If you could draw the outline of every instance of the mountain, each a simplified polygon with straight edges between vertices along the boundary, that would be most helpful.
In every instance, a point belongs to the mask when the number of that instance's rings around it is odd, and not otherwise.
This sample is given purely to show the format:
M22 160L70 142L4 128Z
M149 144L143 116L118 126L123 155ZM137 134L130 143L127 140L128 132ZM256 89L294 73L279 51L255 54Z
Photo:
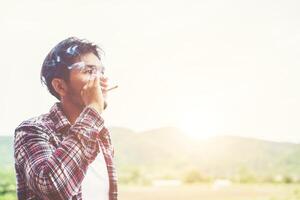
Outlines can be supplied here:
M173 127L167 127L141 132L135 132L129 129L118 127L111 127L110 130L112 137L112 141L115 147L115 156L117 167L122 171L131 168L138 168L150 175L155 175L163 173L173 175L177 173L194 167L204 173L221 176L236 174L240 169L245 169L258 175L268 175L281 174L296 175L300 174L300 162L298 158L300 155L300 145L296 144L265 141L256 139L233 136L221 136L205 140L196 140L186 136L182 131ZM8 136L0 136L0 169L13 167L13 138Z
M116 148L116 155L118 166L141 166L147 169L146 171L155 170L161 171L176 172L191 168L195 168L205 173L221 176L235 174L242 169L246 169L258 175L272 175L276 174L295 175L300 174L300 162L298 158L300 155L300 145L291 143L285 143L273 142L250 138L246 138L234 136L220 136L205 140L196 140L188 137L178 129L171 127L155 129L141 133L137 133L127 130L125 131L121 128L110 128L113 135L113 142Z

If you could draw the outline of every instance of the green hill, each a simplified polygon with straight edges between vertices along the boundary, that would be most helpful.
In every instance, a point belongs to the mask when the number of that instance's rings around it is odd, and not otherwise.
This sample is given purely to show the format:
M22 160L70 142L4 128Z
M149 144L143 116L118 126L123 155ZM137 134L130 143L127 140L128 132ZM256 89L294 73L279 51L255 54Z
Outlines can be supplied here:
M166 175L177 176L178 172L182 172L191 169L197 169L203 173L215 176L231 176L238 173L242 170L258 175L266 176L279 174L296 176L300 175L300 162L298 158L300 155L300 145L289 143L282 143L266 141L255 139L232 136L227 136L217 137L207 140L196 140L188 137L178 129L170 127L155 129L140 133L135 132L129 129L118 127L111 127L110 129L116 152L116 160L117 166L121 171L125 171L129 169L141 169L141 173L145 173L149 176L158 176L162 174ZM0 169L9 168L13 168L13 138L8 136L0 136Z
M113 141L116 147L116 152L117 162L119 166L124 166L128 165L135 166L141 166L152 172L160 172L165 171L170 173L187 170L191 168L195 168L206 174L220 176L230 176L235 174L242 170L246 170L257 175L268 176L272 176L278 174L296 176L300 176L300 161L297 159L300 155L300 145L289 143L282 143L266 141L256 139L233 136L221 136L205 140L196 140L188 137L178 129L170 127L166 128L156 129L141 133L137 133L127 130L124 132L122 128L111 128L113 135Z

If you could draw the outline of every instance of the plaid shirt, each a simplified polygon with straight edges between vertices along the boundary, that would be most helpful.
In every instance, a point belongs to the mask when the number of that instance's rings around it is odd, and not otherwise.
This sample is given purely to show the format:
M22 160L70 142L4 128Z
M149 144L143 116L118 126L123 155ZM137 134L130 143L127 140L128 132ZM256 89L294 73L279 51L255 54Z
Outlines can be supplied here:
M114 149L111 143L110 134L108 130L104 125L104 120L94 108L87 107L83 110L73 125L71 125L60 107L60 103L56 103L51 109L49 113L28 120L23 122L16 128L14 145L15 153L15 166L17 182L17 191L18 199L47 199L64 200L71 199L73 200L82 199L81 184L88 169L89 164L95 159L98 153L103 153L107 167L109 178L109 200L117 200L117 179L115 167L113 161Z

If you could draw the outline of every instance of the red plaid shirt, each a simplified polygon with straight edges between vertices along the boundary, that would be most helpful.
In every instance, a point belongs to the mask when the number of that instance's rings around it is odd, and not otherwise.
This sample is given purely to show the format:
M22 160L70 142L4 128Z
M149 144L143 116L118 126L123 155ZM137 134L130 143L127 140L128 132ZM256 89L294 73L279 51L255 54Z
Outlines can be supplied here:
M109 130L104 126L104 121L97 111L87 106L81 113L74 124L72 126L60 108L60 103L56 103L51 109L49 113L28 120L23 122L16 128L14 145L15 153L15 166L17 182L17 191L18 199L50 199L61 200L71 199L73 200L82 199L81 184L84 178L89 165L96 157L98 153L103 153L107 167L109 178L109 200L117 200L117 179L116 172L113 161L114 150L111 142Z

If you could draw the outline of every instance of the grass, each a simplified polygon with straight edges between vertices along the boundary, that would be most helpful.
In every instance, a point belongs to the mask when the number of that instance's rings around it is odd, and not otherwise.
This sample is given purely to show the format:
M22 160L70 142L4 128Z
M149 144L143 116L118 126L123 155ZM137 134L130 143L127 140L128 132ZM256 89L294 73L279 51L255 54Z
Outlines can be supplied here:
M201 199L210 200L300 200L300 186L295 184L235 184L231 186L217 190L212 188L212 186L208 184L199 184L197 185L167 186L155 187L157 186L137 186L119 185L119 199L126 200L185 200L197 200ZM16 200L16 195L12 193L0 196L0 200Z
M286 185L284 184L279 185L273 184L246 184L242 185L234 185L224 188L216 190L211 187L211 185L197 185L171 186L158 187L150 186L152 187L134 186L120 186L119 193L120 199L125 200L151 200L155 199L158 200L162 199L167 200L187 200L185 199L194 200L204 199L207 200L296 200L300 199L300 186L295 184Z
M16 200L17 199L16 194L12 194L10 193L8 194L0 195L0 200Z

